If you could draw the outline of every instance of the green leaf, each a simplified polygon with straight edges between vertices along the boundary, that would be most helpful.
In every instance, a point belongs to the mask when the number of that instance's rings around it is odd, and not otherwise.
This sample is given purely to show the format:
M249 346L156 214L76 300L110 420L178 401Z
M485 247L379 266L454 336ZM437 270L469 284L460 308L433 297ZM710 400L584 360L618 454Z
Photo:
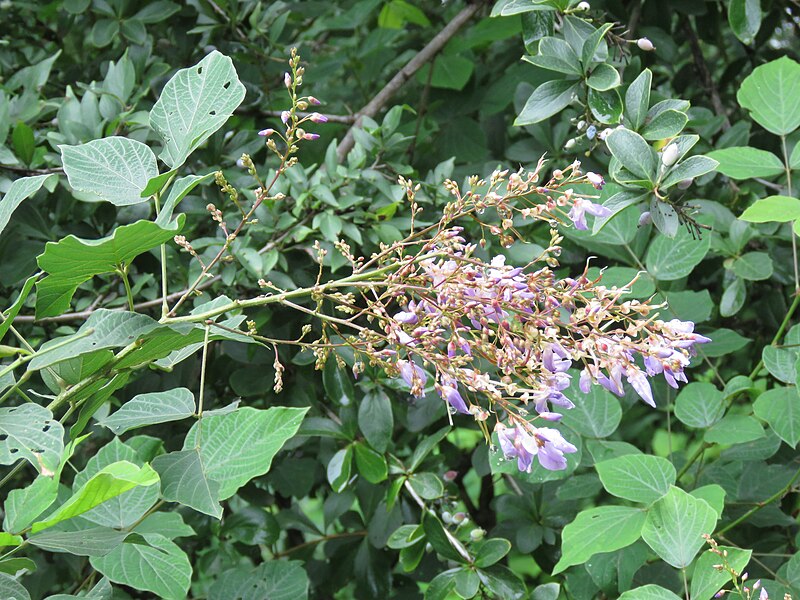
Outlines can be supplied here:
M192 567L185 553L173 542L158 534L144 534L147 544L137 543L124 543L104 556L90 558L91 566L113 582L129 586L137 590L151 592L166 600L183 600L187 597L192 575Z
M618 399L599 385L592 385L587 393L581 391L577 382L578 377L573 377L565 394L574 401L575 406L572 410L565 411L562 419L563 423L578 433L586 437L599 438L607 437L615 432L622 418L622 410Z
M421 525L411 524L401 525L401 526L391 534L387 542L387 546L392 549L400 549L412 546L424 538L424 531Z
M328 463L327 468L327 478L334 492L341 493L347 486L350 480L351 475L353 450L351 446L341 449L335 453Z
M87 193L96 201L107 201L117 206L131 205L146 201L141 195L149 180L159 174L155 155L149 147L141 142L118 136L98 139L85 144L75 146L59 145L65 173L71 187L77 191Z
M481 569L477 571L479 577L482 584L497 598L501 598L505 600L521 600L527 596L527 590L521 579L507 567L500 565L495 565L485 569Z
M388 470L386 460L383 455L377 452L362 442L358 442L354 444L354 452L357 469L362 476L369 482L375 484L382 482L387 478Z
M452 545L445 532L444 526L435 515L426 511L423 515L422 522L427 541L432 545L434 550L447 559L463 563L465 560Z
M777 135L788 135L800 126L800 64L785 56L756 68L743 82L737 94L737 100L742 107L749 111L753 119L769 131Z
M468 568L465 568L458 571L454 578L454 591L459 598L466 599L472 599L477 593L481 584L480 578L476 572Z
M195 66L180 70L170 79L150 113L150 125L164 141L164 148L159 156L171 169L183 164L189 155L225 123L245 98L245 88L239 80L231 59L214 50Z
M171 185L167 199L161 209L155 222L162 227L167 227L172 218L173 213L179 203L198 185L203 184L214 179L214 172L202 176L194 175L188 175L177 180Z
M540 85L529 98L514 122L516 126L530 125L547 119L563 109L576 97L579 88L578 84L570 80L552 80Z
M724 503L726 492L720 485L714 484L709 484L692 490L691 495L695 497L706 501L714 510L720 519L724 508Z
M603 41L604 35L613 27L613 23L605 23L590 34L584 42L581 51L581 62L583 66L584 74L587 74L590 67L594 62L605 59L600 57L607 52L607 48ZM598 57L598 51L602 43L603 52ZM609 66L605 63L600 63Z
M629 123L631 128L638 131L643 124L648 110L650 98L650 92L652 80L652 72L648 69L644 69L629 86L626 92L625 99L625 113L626 119Z
M619 93L616 89L612 89L605 91L600 91L590 88L587 97L589 107L594 117L600 122L606 124L614 124L618 123L622 114L623 107Z
M462 56L453 54L442 54L436 58L433 64L433 73L430 77L430 85L435 88L458 90L462 90L469 81L474 70L474 62ZM419 71L417 77L420 82L428 82L429 73L431 66L428 65Z
M378 17L378 26L382 28L397 29L402 29L407 22L426 27L430 26L431 24L424 12L415 6L403 0L392 0L384 5Z
M607 91L620 85L620 76L616 69L606 63L601 63L596 66L587 80L587 85L591 88L598 91Z
M710 152L706 155L718 162L717 171L733 179L746 179L760 177L771 177L784 173L784 166L780 158L771 152L746 146L741 147L732 147Z
M102 48L110 44L119 32L120 25L119 21L110 19L98 19L94 24L89 34L89 39L92 44L98 48Z
M624 190L613 194L602 205L610 210L611 214L607 217L603 218L595 218L593 227L592 235L596 235L617 215L625 209L644 200L647 196L647 194L637 191Z
M12 142L15 154L24 164L29 165L33 158L35 150L35 139L33 129L22 121L18 121L12 133Z
M722 570L715 569L714 565L719 564L720 558L717 554L707 551L699 557L695 566L691 582L691 600L710 600L725 584L730 582L731 577L729 572ZM739 548L724 546L719 546L719 550L726 553L726 563L738 573L743 573L750 560L752 551Z
M582 76L583 74L579 58L570 45L562 39L554 37L546 37L539 41L538 52L535 56L524 56L522 59L541 68L573 76Z
M353 403L355 397L355 393L352 381L350 376L346 370L338 366L335 360L326 362L323 372L323 384L327 395L330 400L342 406L348 406Z
M760 0L730 0L728 8L728 21L733 32L740 41L745 44L751 44L760 28L762 19Z
M120 435L128 430L149 425L179 420L193 416L195 409L194 393L185 388L176 388L168 391L140 394L125 403L119 410L100 421L100 424L108 428L116 435Z
M741 278L736 277L729 282L724 291L720 302L719 311L721 316L728 317L735 315L743 307L746 297L746 288L744 282Z
M444 489L443 484L440 478L434 474L429 472L413 473L409 479L409 483L416 493L424 499L431 500L440 498L444 493Z
M786 196L775 195L758 200L752 205L745 210L740 219L744 221L759 223L770 222L788 222L800 218L800 199Z
M753 406L755 415L768 423L774 432L791 447L795 449L800 438L800 397L796 387L779 387L766 391L759 395Z
M768 253L762 252L749 252L736 258L731 265L731 269L737 276L750 281L757 281L769 279L773 273L773 262Z
M649 509L642 531L642 538L664 561L676 568L684 568L688 566L704 543L702 534L713 534L718 515L705 500L695 498L679 488L673 486L666 495Z
M689 275L692 271L704 258L710 247L711 235L705 235L698 239L694 238L686 229L680 229L673 239L661 236L655 238L651 243L647 251L645 261L648 272L656 279L662 281L672 281Z
M715 443L728 446L728 445L745 443L751 441L764 437L765 433L760 423L755 418L745 415L729 414L722 419L704 433L704 440L708 443Z
M765 346L762 351L762 358L764 365L773 377L785 383L794 384L797 378L797 373L796 364L798 357L797 352L791 349L781 348L773 346Z
M74 335L49 340L41 346L36 357L29 362L29 370L40 370L62 361L70 360L102 350L126 346L134 342L144 335L162 327L154 319L142 314L104 309L98 309L92 313ZM101 360L91 363L94 370L101 368L106 361ZM86 377L92 373L80 373Z
M198 449L194 449L172 452L156 457L152 463L153 469L158 472L161 480L161 497L170 502L177 502L218 519L222 517L222 508L217 499L219 495L220 484L208 476Z
M666 176L662 181L659 187L662 189L666 189L682 181L698 177L714 170L718 165L717 161L706 156L699 155L688 158L679 163L667 172Z
M681 598L672 592L656 584L647 584L647 585L627 591L620 596L618 600L681 600Z
M581 511L572 522L565 527L562 533L562 557L554 567L552 575L556 575L571 566L583 564L595 554L617 550L630 545L639 539L646 516L646 512L638 508L606 505Z
M146 487L156 484L159 480L158 475L149 465L145 465L141 468L127 461L120 461L105 467L92 477L70 498L45 520L34 523L32 527L32 533L36 533L63 521L82 514L103 503L135 487Z
M595 467L606 491L615 496L635 502L646 504L651 504L664 496L675 482L676 470L668 460L656 456L642 454L638 455L628 455L597 463Z
M56 420L48 409L33 403L29 403L11 408L0 408L0 464L11 465L21 459L28 460L43 476L53 476L58 469L64 447L63 441L64 431L63 426Z
M675 401L675 417L689 427L703 429L710 427L719 421L725 413L726 405L723 394L713 384L702 382L692 382L681 389Z
M3 528L11 532L20 532L25 529L48 508L56 501L58 492L58 478L40 475L28 486L14 489L10 491L4 505L4 515Z
M144 220L118 227L111 236L94 240L85 240L69 235L57 242L48 242L42 255L37 258L38 266L49 275L37 283L36 316L40 318L59 315L69 309L70 302L78 286L96 275L115 272L119 266L128 265L137 256L173 238L182 228L184 220L182 215L171 228L163 228L152 222Z
M486 568L496 563L508 554L511 549L511 544L508 540L501 538L492 538L477 543L473 545L475 564L478 568Z
M230 497L242 486L253 478L268 472L273 458L288 439L295 435L308 408L275 407L264 410L245 407L223 415L206 416L191 428L184 441L183 451L200 447L200 456L208 476L220 483L219 500L224 500Z
M378 388L365 394L359 405L358 416L359 427L366 439L373 448L379 452L385 452L391 440L394 423L391 402L388 396Z
M54 174L48 175L40 175L16 179L11 185L5 195L0 202L0 234L5 229L13 213L23 201L32 196L44 185L57 182L58 176Z
M78 556L102 556L106 555L121 545L131 532L121 531L105 527L96 527L71 531L47 530L29 537L29 543L50 552L59 552L72 554Z
M677 233L680 223L677 213L671 205L658 199L654 194L650 200L649 206L651 219L653 223L660 233L669 238L674 238Z
M18 315L25 301L33 288L34 285L39 276L37 274L28 278L25 282L16 299L10 308L3 312L4 319L0 326L0 339L1 341L12 325L16 316Z
M682 131L688 122L688 116L683 112L672 109L668 109L658 115L650 121L645 124L641 131L641 135L647 140L662 140L674 137Z
M4 573L0 573L0 596L5 600L31 600L31 596L22 584L18 582L15 578L8 574Z
M233 598L240 600L308 600L309 580L302 563L298 561L287 561L270 560L256 567L249 567L243 566L227 570L214 582L209 591L208 600L229 600Z
M655 181L656 160L655 153L648 143L638 134L627 129L614 129L606 139L606 143L613 156L630 172L644 180Z

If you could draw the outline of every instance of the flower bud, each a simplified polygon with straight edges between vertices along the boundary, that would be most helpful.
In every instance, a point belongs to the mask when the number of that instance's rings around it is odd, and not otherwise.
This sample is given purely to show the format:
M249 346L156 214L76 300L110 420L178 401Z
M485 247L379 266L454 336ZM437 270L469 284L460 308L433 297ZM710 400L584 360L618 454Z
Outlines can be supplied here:
M475 528L477 529L473 529L470 533L470 538L474 541L479 541L484 538L486 532L484 529L480 528Z
M576 10L581 11L586 11L590 10L590 3L585 1L582 1L577 5Z
M676 187L681 190L685 190L689 188L692 184L693 182L693 178L689 178L687 179L681 180L681 181L677 183Z
M262 130L258 132L258 135L264 137L268 137L274 134L274 129L268 128Z
M678 160L679 150L677 144L671 143L663 150L661 159L664 166L669 167L673 166Z
M291 116L290 112L286 110L285 110L283 111L282 111L280 116L281 120L284 124L287 124Z
M564 148L568 150L574 147L576 142L574 138L570 138L565 144Z
M445 472L442 478L446 482L450 482L455 480L458 475L457 471L453 470L448 470L450 471Z
M651 213L648 211L644 211L640 216L638 222L638 226L641 227L645 225L649 224L652 222Z
M655 50L655 47L651 41L646 37L641 37L643 38L638 39L636 43L639 48L643 51L649 52Z
M597 133L597 129L595 125L591 125L587 128L586 135L587 139L591 140L595 137Z
M453 515L452 519L453 523L458 524L456 525L460 524L464 522L466 518L466 514L462 512L458 512Z
M586 177L589 181L596 189L601 190L605 183L604 178L600 175L593 172L587 172Z
M319 139L319 134L306 132L302 137L303 137L303 139L311 141Z
M312 122L317 123L325 123L329 120L328 119L327 117L319 113L316 112L311 114L309 118Z
M291 76L288 72L284 72L284 83L288 90L291 88L292 80Z
M316 98L312 96L309 96L308 99L309 103L313 105L320 105L321 103L321 101Z

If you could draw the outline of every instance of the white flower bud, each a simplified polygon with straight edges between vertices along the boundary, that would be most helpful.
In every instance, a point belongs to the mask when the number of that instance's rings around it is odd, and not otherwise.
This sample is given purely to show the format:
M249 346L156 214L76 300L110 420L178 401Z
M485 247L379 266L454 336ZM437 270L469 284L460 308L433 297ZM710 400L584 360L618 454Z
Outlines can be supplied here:
M651 41L646 37L641 37L643 38L638 39L636 43L639 48L643 51L649 52L655 50L655 47Z
M590 8L590 3L585 1L582 1L577 5L576 10L581 11L588 11Z
M677 144L671 143L663 150L661 159L664 166L669 167L673 166L678 160L679 150Z
M574 147L576 142L574 138L570 138L565 144L564 148L568 150Z

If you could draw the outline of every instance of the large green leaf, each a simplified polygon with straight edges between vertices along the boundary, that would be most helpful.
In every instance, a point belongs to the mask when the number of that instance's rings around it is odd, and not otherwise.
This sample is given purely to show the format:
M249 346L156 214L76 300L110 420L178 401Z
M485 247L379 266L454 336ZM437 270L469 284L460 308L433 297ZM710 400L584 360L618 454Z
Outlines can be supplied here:
M364 395L359 405L358 414L358 421L360 429L371 446L379 452L385 452L390 442L394 422L391 402L388 396L379 388Z
M29 485L11 490L4 504L4 513L3 530L11 532L20 532L26 528L48 508L56 501L58 492L58 478L40 475Z
M657 280L668 281L679 279L690 274L696 265L702 261L710 247L711 235L703 235L699 240L683 227L676 233L675 237L671 239L664 236L658 236L652 241L646 255L645 262L649 273Z
M554 567L553 576L572 566L585 563L595 554L617 550L630 545L639 539L646 516L645 511L638 508L606 505L581 511L572 522L565 527L562 533L562 557Z
M609 436L617 429L622 417L622 410L618 399L599 385L590 386L589 392L585 393L580 390L577 381L577 377L573 377L567 392L565 392L575 405L573 409L565 411L561 422L585 437L601 438Z
M295 408L275 407L265 410L244 407L223 415L207 416L193 426L185 438L183 449L188 450L198 447L207 476L219 482L220 486L218 500L228 499L242 486L253 478L268 472L273 458L287 440L295 434L308 408Z
M513 124L519 126L533 124L545 120L565 108L577 95L579 87L575 81L569 80L553 80L540 85L529 98Z
M156 158L150 147L140 142L119 136L114 136L75 146L59 145L65 173L72 188L77 191L86 193L95 201L108 201L120 207L147 201L141 195L149 180L159 174Z
M761 6L760 7L761 0L730 0L728 8L728 21L733 32L740 41L745 44L751 44L760 28L762 19Z
M138 521L155 503L158 498L159 487L155 485L135 487L115 497L109 499L82 515L82 518L106 527L123 528L129 527ZM140 466L145 464L133 448L123 443L115 437L98 451L88 462L85 468L75 476L72 487L74 494L93 477L109 465L122 461Z
M742 107L748 110L754 119L767 130L777 135L788 135L800 126L800 64L784 56L769 63L756 67L753 71L743 82L737 94L737 100Z
M672 486L667 494L649 509L641 534L644 540L664 561L677 568L683 568L688 566L704 543L703 534L713 534L717 519L717 512L704 500L695 498L679 488Z
M70 360L102 350L122 347L132 343L144 335L160 327L157 321L145 315L129 312L98 309L88 318L75 334L59 338L54 338L43 344L39 350L40 354L32 359L29 364L29 370L39 370L62 361ZM96 368L100 368L105 363L101 360L91 363Z
M714 443L724 445L740 444L759 439L765 436L764 429L757 419L753 417L739 414L728 414L721 420L705 431L704 440L708 443Z
M615 496L635 502L650 504L662 498L669 490L671 485L675 483L676 471L673 465L668 460L656 456L641 454L632 454L597 463L595 467L606 491Z
M21 459L29 461L42 475L53 476L58 469L64 447L63 440L64 432L63 425L53 418L51 411L37 404L30 403L10 408L0 408L0 464L9 465Z
M31 596L23 585L10 575L5 573L0 573L0 596L5 600L31 600Z
M49 275L37 283L36 314L38 318L58 315L69 309L70 302L78 286L96 275L113 272L129 264L137 256L173 238L181 230L185 218L181 215L170 228L164 228L152 222L144 220L118 227L111 236L94 240L83 240L70 235L57 242L50 242L46 244L44 253L37 258L38 266Z
M654 151L646 141L638 133L622 128L613 130L606 139L606 143L613 156L620 162L623 167L641 179L653 181L655 177L656 160Z
M128 430L149 425L179 420L193 416L195 409L194 393L185 388L176 388L165 391L140 394L125 403L119 410L100 421L101 425L107 427L115 434L120 435Z
M208 600L228 600L233 597L242 600L307 600L308 594L309 580L302 563L295 561L280 561L274 560L265 562L257 567L238 567L224 572L210 588Z
M743 147L730 147L708 153L707 156L718 161L717 171L734 179L745 179L759 177L770 177L784 173L784 166L780 158L771 152L755 148L745 146Z
M225 123L245 97L245 88L240 81L230 58L214 50L195 66L180 70L170 79L150 113L150 125L164 141L164 148L159 156L171 169L182 165L190 154Z
M22 202L36 193L43 185L57 182L58 175L52 174L49 175L40 175L20 178L13 182L0 202L0 234L4 230L12 214Z
M51 529L30 536L29 542L35 546L51 552L60 552L72 554L78 556L104 556L119 546L131 533L127 531L122 531L106 527L93 527L93 528L70 531L62 531Z
M682 131L688 121L688 117L684 112L673 109L669 109L662 112L650 121L646 123L640 132L643 138L647 140L662 140L673 137Z
M146 543L125 543L103 556L90 558L91 566L113 582L129 586L138 590L151 592L166 600L185 600L191 583L192 567L186 554L174 543L163 536L156 534L143 534Z
M774 432L794 449L800 440L800 395L795 387L780 387L772 389L760 394L753 406L755 415L767 422Z
M730 582L730 573L713 567L720 562L720 556L710 551L705 551L698 559L694 568L694 573L691 583L691 600L710 600L725 584ZM719 550L726 553L726 563L738 573L743 573L750 560L752 551L739 548L724 546L718 546Z
M126 461L120 461L106 466L93 476L83 485L63 504L45 520L34 523L32 527L32 533L36 533L63 521L85 513L97 506L136 487L150 487L159 481L158 475L148 464L141 467Z
M172 452L157 457L152 461L153 468L159 473L161 480L161 495L167 501L180 503L221 520L222 514L222 508L218 501L220 484L208 475L198 448Z
M681 600L681 598L673 592L655 584L647 584L647 585L626 591L619 598L619 600Z
M779 195L775 195L757 200L754 204L747 208L739 219L745 221L758 223L771 222L788 222L800 218L800 199L792 197Z
M704 382L692 382L681 389L675 401L675 415L681 422L690 427L697 428L709 428L722 418L725 412L726 406L723 394L712 384Z

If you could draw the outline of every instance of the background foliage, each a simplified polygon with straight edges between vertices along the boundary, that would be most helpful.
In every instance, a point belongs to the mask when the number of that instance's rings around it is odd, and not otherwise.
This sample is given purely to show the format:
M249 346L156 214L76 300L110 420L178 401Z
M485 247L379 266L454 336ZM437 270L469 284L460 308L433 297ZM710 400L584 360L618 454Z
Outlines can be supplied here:
M797 526L800 424L795 240L800 214L793 177L800 166L800 74L798 38L800 6L792 0L593 0L502 0L494 4L368 0L325 2L58 0L0 3L5 31L0 46L0 290L3 306L0 429L3 511L0 595L4 598L471 598L709 598L731 579L714 553L702 552L702 533L714 533L737 577L745 569L774 597L800 593ZM355 380L331 359L319 373L310 354L283 347L283 392L274 393L274 350L201 326L160 326L161 263L167 264L171 306L202 272L198 262L171 241L179 230L206 264L221 250L225 238L205 207L212 202L234 223L240 211L213 182L218 169L249 204L256 186L240 158L247 152L263 177L278 166L256 131L277 125L287 102L283 74L293 45L304 56L304 90L323 100L328 122L314 127L321 139L302 145L299 162L276 185L287 201L262 204L249 226L183 311L251 294L261 277L288 291L316 282L315 240L328 250L342 237L362 256L407 235L411 217L398 174L422 183L418 199L432 219L445 202L444 179L487 174L499 165L533 167L544 153L554 169L578 159L607 180L601 199L614 213L586 230L566 229L561 274L580 273L591 254L590 273L620 287L642 272L629 297L669 302L661 316L693 321L713 341L702 348L684 388L655 387L657 410L594 388L587 396L572 388L577 407L564 417L562 431L579 449L564 471L523 473L485 444L472 419L458 415L450 427L444 405L433 391L415 400L397 380L371 369ZM358 113L418 52L466 10L465 25L352 135L353 149L336 151ZM313 318L280 305L227 313L229 329L249 319L273 338L296 339ZM521 228L526 244L485 250L524 264L550 243L547 230ZM169 129L189 97L205 117L181 135ZM200 65L219 95L193 94L202 72L169 82L179 69ZM325 276L344 276L345 260L331 250L325 260ZM207 445L194 445L203 406ZM132 176L119 183L117 155ZM670 143L680 150L670 165L663 159Z

